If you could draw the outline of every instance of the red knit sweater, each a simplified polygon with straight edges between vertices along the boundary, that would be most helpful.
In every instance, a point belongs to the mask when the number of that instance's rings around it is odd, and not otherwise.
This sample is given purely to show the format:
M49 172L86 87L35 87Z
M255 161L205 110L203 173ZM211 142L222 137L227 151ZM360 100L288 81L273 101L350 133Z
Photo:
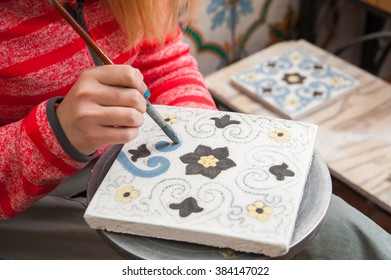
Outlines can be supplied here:
M56 187L64 178L73 174L87 164L75 160L62 149L49 124L46 112L47 100L53 97L66 95L83 70L95 65L84 42L49 3L47 0L12 0L0 2L0 180L0 221L12 216L22 211ZM126 49L126 40L106 6L99 0L87 0L84 7L84 17L91 36L116 64L129 64L140 69L152 94L150 101L159 104L207 108L215 109L215 105L197 68L196 62L189 52L189 46L181 42L181 35L159 47L142 43L133 50Z

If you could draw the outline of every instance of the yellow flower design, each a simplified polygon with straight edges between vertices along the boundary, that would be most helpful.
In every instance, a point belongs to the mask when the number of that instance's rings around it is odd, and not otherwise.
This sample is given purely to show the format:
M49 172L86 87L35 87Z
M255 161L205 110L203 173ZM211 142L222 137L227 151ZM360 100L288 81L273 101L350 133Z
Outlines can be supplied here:
M139 196L139 191L133 189L133 187L129 186L124 186L126 187L122 187L117 190L115 200L124 203L128 203L132 201L135 198Z
M247 73L245 77L246 79L251 81L256 79L257 77L256 73L248 73L248 75Z
M298 106L300 105L300 100L296 97L288 97L284 100L285 106L287 106L289 108L294 109Z
M236 166L235 162L229 158L229 151L227 147L222 147L213 149L209 146L199 145L194 151L181 156L180 159L183 163L187 164L186 169L186 175L194 175L199 174L212 179L216 178L221 172Z
M172 124L177 122L179 121L178 117L174 114L163 114L162 116L164 120L165 120L167 124L172 125Z
M301 55L297 53L295 53L291 55L290 58L292 61L297 62L301 61L302 59Z
M339 86L343 84L343 82L341 78L337 77L333 77L331 78L330 79L330 83L335 86Z
M206 168L211 167L209 166L216 167L216 164L219 160L212 155L207 155L209 156L201 156L199 160L198 159L198 163L202 165Z
M282 79L284 81L289 85L301 84L305 83L303 82L308 78L305 76L303 76L299 73L286 73Z
M270 132L268 136L278 142L290 140L291 136L290 132L282 129L277 129L271 132Z
M254 202L256 203L247 206L248 214L250 217L255 218L261 221L265 221L268 220L270 214L273 213L273 209L270 207L266 206L263 202L259 201Z

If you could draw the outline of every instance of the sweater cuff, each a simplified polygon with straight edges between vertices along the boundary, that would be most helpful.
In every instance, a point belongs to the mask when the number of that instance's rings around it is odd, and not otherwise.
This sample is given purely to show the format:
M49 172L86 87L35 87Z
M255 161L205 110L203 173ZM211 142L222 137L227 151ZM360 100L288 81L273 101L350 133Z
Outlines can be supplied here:
M49 123L52 129L57 140L60 144L63 150L71 157L75 160L79 162L88 162L92 160L95 156L96 152L92 154L87 156L79 152L70 142L66 136L61 126L57 117L56 111L55 109L56 103L60 103L63 99L63 97L55 97L47 101L46 111Z

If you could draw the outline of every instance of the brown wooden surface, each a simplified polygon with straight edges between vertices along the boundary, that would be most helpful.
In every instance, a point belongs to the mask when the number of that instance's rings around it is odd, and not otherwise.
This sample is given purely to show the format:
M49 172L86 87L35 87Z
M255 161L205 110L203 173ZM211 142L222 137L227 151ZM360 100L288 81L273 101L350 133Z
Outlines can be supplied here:
M389 0L361 0L361 1L376 7L377 8L384 11L391 13L391 1Z
M321 109L304 117L299 120L314 123L319 125L316 147L326 162L333 176L385 210L391 213L391 86L386 82L330 54L319 48L302 40L279 43L274 45L210 75L206 77L207 84L214 97L228 107L236 111L251 114L279 117L276 113L272 112L230 84L230 76L235 73L290 49L296 48L315 56L358 80L359 86L339 99L328 104Z

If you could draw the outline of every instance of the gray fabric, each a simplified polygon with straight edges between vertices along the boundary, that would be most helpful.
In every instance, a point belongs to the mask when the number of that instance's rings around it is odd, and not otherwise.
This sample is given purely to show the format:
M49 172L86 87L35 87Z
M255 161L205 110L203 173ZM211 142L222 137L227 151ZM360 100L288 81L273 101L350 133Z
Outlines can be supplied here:
M89 176L95 162L91 162L88 166L75 175L64 180L53 192L36 203L30 208L18 215L6 221L0 222L0 259L49 259L60 260L71 259L80 260L84 259L95 260L103 259L108 260L121 258L110 246L105 243L95 230L91 229L85 222L83 217L87 202L85 196L79 196L80 194L84 195Z
M77 196L82 192L84 192L86 189L90 175L96 163L97 159L94 159L83 169L77 173L63 180L61 184L54 189L50 194L52 196L71 198Z
M332 196L331 203L323 224L319 232L311 243L301 252L294 257L294 259L318 259L347 260L356 260L360 259L371 260L384 259L391 260L391 235L384 230L367 217L349 205L339 197Z
M73 199L71 200L53 196L47 196L26 211L15 217L0 223L0 259L53 259L57 260L74 259L76 260L89 259L93 260L98 259L119 259L120 257L113 249L102 240L95 230L89 228L82 217L85 210L85 198Z
M84 190L92 164L80 173L66 180L51 194L45 197L24 212L15 217L0 223L0 259L74 259L78 260L85 259L123 259L114 250L102 240L95 230L89 228L83 218L86 202L85 197L74 197ZM333 196L325 221L317 235L305 249L293 258L297 259L391 259L391 236L372 221L337 197Z

